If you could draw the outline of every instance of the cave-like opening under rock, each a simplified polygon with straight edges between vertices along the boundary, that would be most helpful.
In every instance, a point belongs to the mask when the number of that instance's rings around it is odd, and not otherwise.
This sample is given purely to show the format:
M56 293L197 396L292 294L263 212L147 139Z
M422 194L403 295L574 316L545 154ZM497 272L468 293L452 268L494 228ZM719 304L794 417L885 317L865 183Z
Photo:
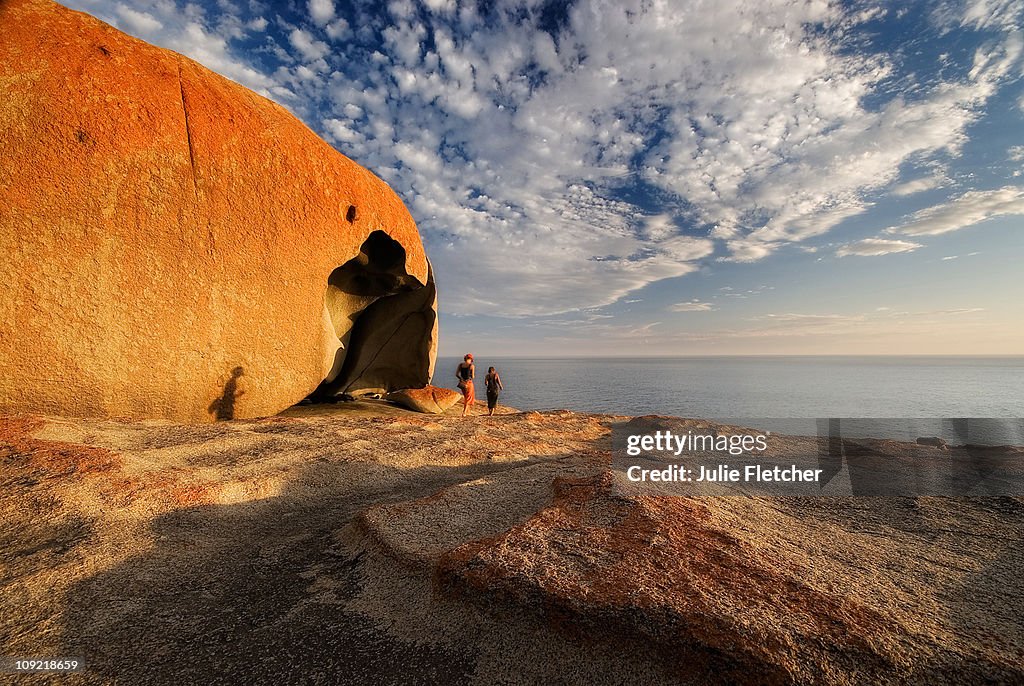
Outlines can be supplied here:
M325 326L330 328L336 348L324 379L310 397L315 401L329 400L358 386L359 390L382 391L426 384L431 372L436 314L434 309L435 293L432 274L424 286L405 271L406 250L383 231L373 231L364 242L358 254L329 274L325 295Z

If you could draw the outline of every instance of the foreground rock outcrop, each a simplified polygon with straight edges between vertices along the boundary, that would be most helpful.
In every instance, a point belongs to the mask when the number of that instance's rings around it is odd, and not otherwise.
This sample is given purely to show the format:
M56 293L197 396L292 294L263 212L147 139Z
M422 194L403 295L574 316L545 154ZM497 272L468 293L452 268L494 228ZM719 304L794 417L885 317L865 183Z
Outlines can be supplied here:
M503 414L495 417L419 414L380 401L297 407L278 417L199 426L18 416L0 419L0 538L0 641L12 655L77 655L88 664L76 684L293 683L834 684L891 683L911 684L1016 683L1024 682L1024 545L1024 501L1020 498L784 498L647 496L630 491L609 475L611 431L629 418L559 412ZM941 457L958 451L888 441L887 455L930 450Z
M5 0L0 5L0 240L2 251L0 305L0 410L45 412L65 415L171 419L192 422L270 415L300 400L324 382L333 393L421 386L429 381L436 352L436 295L427 259L412 218L396 194L380 179L341 155L281 107L175 53L140 42L90 17L45 0Z

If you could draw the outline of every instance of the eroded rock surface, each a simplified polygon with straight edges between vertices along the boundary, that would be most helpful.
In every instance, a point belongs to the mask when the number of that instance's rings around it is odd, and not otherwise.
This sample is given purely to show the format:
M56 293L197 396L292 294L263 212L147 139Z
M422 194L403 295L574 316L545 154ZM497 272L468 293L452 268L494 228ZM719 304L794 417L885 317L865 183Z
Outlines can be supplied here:
M414 387L429 382L436 342L435 291L414 221L396 194L380 179L336 151L280 106L175 53L136 40L99 21L46 0L6 0L0 4L0 245L5 257L0 264L0 364L0 411L169 419L198 422L273 414L304 398L326 379L334 381L355 352L344 386ZM363 351L351 339L366 340L371 349ZM375 332L371 320L389 329Z
M423 388L398 390L387 395L386 399L413 410L420 412L432 414L442 414L461 400L462 395L454 390L429 385Z

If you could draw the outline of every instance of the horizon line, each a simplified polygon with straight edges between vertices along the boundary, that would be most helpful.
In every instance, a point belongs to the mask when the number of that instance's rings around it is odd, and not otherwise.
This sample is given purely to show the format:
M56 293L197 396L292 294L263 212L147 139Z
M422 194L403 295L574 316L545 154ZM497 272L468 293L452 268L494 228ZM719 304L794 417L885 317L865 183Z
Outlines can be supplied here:
M490 356L496 358L534 359L542 360L557 359L668 359L691 358L760 358L773 357L780 358L805 357L819 358L862 357L891 358L895 357L910 358L944 358L953 357L976 358L1024 358L1024 353L873 353L826 353L812 354L790 353L767 353L763 354L658 354L650 355L592 354L568 355L531 355L497 354ZM437 355L438 358L462 358L460 354Z

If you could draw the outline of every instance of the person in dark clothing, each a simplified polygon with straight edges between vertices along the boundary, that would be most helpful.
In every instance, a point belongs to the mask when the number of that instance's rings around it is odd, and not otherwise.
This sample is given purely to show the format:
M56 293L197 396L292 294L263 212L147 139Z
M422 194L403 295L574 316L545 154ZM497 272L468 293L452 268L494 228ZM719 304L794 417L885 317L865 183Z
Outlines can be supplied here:
M470 407L474 401L474 387L473 382L475 375L475 368L472 354L466 354L463 362L459 364L456 371L456 375L459 380L458 387L463 392L463 398L464 408L462 416L467 416Z
M504 389L500 377L493 366L488 369L485 381L488 410L488 415L492 416L497 403L499 392Z

